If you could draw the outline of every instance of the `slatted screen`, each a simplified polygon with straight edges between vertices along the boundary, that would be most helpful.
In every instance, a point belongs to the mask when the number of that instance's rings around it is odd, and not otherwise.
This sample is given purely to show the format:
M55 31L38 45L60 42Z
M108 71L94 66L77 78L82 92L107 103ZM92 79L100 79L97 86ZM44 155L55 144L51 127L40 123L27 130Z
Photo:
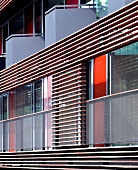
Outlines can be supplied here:
M85 133L85 109L86 78L85 72L86 68L84 63L90 59L107 53L121 47L137 41L138 39L137 32L138 34L138 22L137 24L138 16L138 1L134 1L134 2L127 6L121 9L116 12L101 19L79 31L35 54L5 69L0 72L1 76L0 87L2 93L17 87L24 84L34 81L47 76L52 76L52 97L53 101L52 106L53 110L52 114L53 124L53 145L57 147L60 146L77 145L85 143L85 134L83 138L83 134ZM16 141L17 146L20 146L20 142Z
M86 113L85 115L86 107L85 109L86 83L86 68L84 64L79 64L73 67L69 67L53 75L52 89L53 89L52 97L53 105L52 103L53 109L53 117L52 115L53 121L53 146L61 146L76 145L85 144L86 141L85 136L85 119Z
M0 3L0 12L2 10L12 2L14 0L1 0Z

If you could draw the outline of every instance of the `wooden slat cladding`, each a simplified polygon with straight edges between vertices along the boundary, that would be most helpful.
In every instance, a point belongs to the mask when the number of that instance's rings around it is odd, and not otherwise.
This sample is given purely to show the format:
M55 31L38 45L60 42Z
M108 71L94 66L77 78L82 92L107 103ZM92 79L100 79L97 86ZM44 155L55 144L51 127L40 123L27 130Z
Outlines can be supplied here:
M52 126L53 131L53 147L58 147L72 145L80 145L85 144L86 140L85 137L86 129L85 125L86 125L86 94L86 69L85 64L79 64L74 67L68 67L64 70L60 71L53 75L52 88L52 102L53 100L52 107L52 117L53 123L52 121L53 127Z
M70 67L80 62L103 54L129 44L133 42L138 40L138 1L134 1L134 2L127 6L108 16L101 19L81 30L48 47L41 51L21 61L6 69L1 71L1 77L0 86L1 92L4 92L18 86L40 78L50 74L54 74L56 72L61 69L65 69L67 66Z
M53 108L52 117L53 146L57 147L74 145L78 145L85 144L86 140L86 131L85 123L86 111L86 103L85 99L86 93L86 72L85 61L97 56L100 56L107 53L129 44L138 40L138 1L134 1L134 2L127 6L108 16L101 19L79 31L48 47L42 50L5 69L0 72L0 92L3 93L19 86L36 80L47 76L52 75L52 110Z
M0 11L2 11L6 6L10 5L10 3L14 0L0 0Z

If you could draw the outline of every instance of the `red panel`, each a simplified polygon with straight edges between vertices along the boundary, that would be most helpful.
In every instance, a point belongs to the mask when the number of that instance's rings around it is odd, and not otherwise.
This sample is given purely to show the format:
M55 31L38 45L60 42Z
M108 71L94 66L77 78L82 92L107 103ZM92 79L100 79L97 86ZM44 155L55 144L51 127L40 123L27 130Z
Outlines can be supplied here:
M33 8L31 5L30 7L26 9L25 14L25 34L33 34Z
M10 91L9 98L9 118L14 118L15 116L15 91L13 90L14 91Z
M66 0L66 5L78 4L78 0Z
M101 97L106 95L106 55L103 55L94 59L94 98L96 98ZM102 102L100 103L96 103L94 109L94 114L95 112L94 119L94 142L96 147L100 146L104 146L104 103Z
M106 55L105 55L98 57L94 59L94 98L96 98L101 97L106 95Z

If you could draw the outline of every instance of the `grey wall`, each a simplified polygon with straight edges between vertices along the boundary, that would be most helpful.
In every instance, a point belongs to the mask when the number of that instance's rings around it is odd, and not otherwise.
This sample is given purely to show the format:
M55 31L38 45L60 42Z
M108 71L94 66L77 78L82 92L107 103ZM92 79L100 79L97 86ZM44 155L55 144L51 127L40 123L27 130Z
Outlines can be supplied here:
M136 0L108 0L108 14L109 14L119 9L132 2Z
M62 39L71 34L96 21L96 15L94 10L86 8L87 9L77 8L71 9L57 9L51 12L45 16L45 45L46 47Z
M6 67L8 67L13 64L23 59L44 48L45 45L44 41L44 37L36 36L38 37L13 37L6 41Z

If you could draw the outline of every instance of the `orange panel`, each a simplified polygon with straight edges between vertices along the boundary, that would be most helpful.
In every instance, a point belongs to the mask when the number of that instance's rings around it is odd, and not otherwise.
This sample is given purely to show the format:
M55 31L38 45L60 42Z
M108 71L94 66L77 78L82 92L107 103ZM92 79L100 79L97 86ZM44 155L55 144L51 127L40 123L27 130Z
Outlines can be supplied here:
M102 56L95 58L94 63L94 98L96 98L101 97L106 95L106 55L102 55Z
M94 59L94 98L96 98L101 97L106 95L106 55L103 55ZM94 116L94 142L96 147L103 146L104 146L104 103L103 102L95 104L94 111L95 115Z

